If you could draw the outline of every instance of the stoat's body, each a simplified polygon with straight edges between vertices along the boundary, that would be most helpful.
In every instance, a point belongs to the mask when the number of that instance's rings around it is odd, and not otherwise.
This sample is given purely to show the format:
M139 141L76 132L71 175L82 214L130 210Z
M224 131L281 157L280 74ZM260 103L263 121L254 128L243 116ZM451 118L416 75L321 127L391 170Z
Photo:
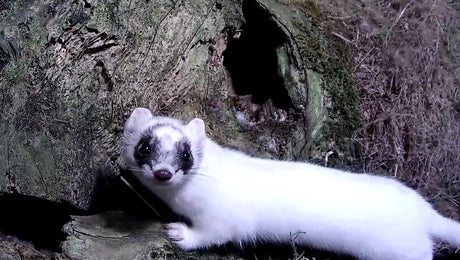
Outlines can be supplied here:
M167 235L184 250L203 248L228 242L251 243L257 240L267 240L273 242L288 243L294 236L297 244L350 254L360 259L417 260L432 260L433 239L443 240L460 247L460 224L438 214L417 192L391 179L364 174L355 174L305 163L259 159L219 146L206 136L203 121L196 118L186 125L174 119L153 116L148 109L138 108L132 114L125 126L123 144L123 155L127 164L141 182L179 214L191 219L192 227L181 223L172 223L167 226Z

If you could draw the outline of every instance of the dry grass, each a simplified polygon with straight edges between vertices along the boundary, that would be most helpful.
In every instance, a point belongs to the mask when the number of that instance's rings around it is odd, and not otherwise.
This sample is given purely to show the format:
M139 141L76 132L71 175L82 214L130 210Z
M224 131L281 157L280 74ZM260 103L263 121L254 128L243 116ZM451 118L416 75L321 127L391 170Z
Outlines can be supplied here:
M355 1L330 1L315 1L319 7L323 29L350 46L354 60L353 76L358 88L361 103L359 108L365 124L353 139L356 149L356 157L366 172L389 175L405 180L426 195L442 212L458 219L460 215L460 100L459 77L454 70L459 66L458 55L458 31L460 27L460 7L456 12L451 6L456 4L440 0L378 1L369 0Z

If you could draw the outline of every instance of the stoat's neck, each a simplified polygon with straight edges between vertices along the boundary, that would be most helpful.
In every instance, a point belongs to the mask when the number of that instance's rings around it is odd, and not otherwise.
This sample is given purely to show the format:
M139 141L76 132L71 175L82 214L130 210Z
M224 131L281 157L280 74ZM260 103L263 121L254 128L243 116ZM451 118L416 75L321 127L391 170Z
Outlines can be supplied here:
M219 145L207 137L204 147L203 152L203 157L200 168L207 169L216 169L220 170L225 169L229 167L235 167L235 165L241 165L249 163L253 158L238 151L226 148Z
M202 152L203 156L201 164L201 167L208 167L213 164L214 161L218 158L222 156L224 156L225 150L226 149L222 147L210 139L206 138Z

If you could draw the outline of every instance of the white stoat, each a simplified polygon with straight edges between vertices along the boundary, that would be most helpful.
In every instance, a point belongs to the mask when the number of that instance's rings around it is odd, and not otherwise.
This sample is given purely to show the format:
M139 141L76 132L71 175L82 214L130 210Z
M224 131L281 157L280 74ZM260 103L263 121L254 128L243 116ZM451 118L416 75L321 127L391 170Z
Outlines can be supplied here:
M123 138L123 156L127 165L145 186L165 202L177 213L189 218L192 223L191 227L181 223L167 224L166 235L184 250L204 248L229 242L240 243L252 243L258 240L283 243L289 242L292 235L296 233L296 243L352 255L360 259L381 260L432 260L433 239L443 240L460 247L460 224L440 215L415 191L392 179L364 174L356 174L305 163L270 160L254 158L239 152L221 147L206 136L204 122L200 119L194 119L187 124L171 118L153 116L147 108L136 108L126 123Z

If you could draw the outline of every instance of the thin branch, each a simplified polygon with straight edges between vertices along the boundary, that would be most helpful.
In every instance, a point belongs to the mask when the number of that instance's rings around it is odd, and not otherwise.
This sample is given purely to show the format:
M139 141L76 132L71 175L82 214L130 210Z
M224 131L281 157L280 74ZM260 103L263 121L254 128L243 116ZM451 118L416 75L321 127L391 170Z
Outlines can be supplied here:
M390 36L391 32L396 24L397 24L404 14L408 8L414 1L415 0L411 0L410 2L406 4L406 5L402 10L398 16L393 22L390 27L387 33L385 41L387 43Z
M361 65L367 58L370 54L375 48L375 46L371 48L358 63L353 69L352 72L354 73Z
M353 46L353 42L347 38L333 31L332 30L331 34L336 36L341 39L347 43L352 44Z

